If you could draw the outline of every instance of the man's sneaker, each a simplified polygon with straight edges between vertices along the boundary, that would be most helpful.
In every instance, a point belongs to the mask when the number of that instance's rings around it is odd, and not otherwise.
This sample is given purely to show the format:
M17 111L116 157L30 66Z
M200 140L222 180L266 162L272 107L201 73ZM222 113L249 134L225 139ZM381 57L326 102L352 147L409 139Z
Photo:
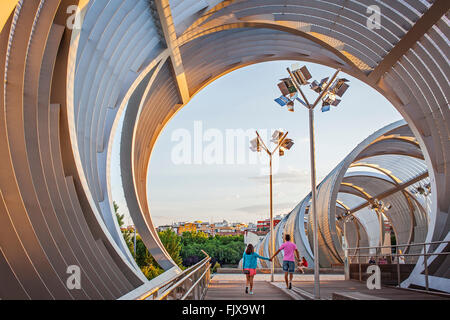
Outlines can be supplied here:
M248 287L245 288L245 293L248 294Z
M250 291L250 294L253 295L253 291Z
M289 289L292 289L292 284L293 283L289 282Z

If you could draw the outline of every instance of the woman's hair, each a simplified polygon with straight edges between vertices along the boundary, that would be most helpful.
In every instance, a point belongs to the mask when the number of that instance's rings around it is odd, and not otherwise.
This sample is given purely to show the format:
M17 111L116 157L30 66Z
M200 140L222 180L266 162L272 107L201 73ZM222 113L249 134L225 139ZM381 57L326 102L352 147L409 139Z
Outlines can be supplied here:
M302 262L306 261L305 257L302 257Z
M286 234L285 236L285 240L287 241L291 241L289 240L291 239L289 234Z
M251 254L254 252L254 248L252 244L248 244L247 248L245 252L245 253L250 255Z

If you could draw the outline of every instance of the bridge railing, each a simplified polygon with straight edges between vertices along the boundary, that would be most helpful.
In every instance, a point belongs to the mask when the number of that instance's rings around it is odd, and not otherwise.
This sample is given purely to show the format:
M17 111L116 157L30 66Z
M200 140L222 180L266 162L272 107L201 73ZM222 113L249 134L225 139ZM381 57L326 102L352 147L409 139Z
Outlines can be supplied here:
M210 281L210 256L202 250L202 251L206 256L203 260L185 270L175 278L151 290L140 296L137 300L200 300L204 297Z
M428 259L432 256L444 256L449 254L449 251L444 251L446 246L450 243L450 241L433 241L435 242L421 243L415 243L399 245L381 246L366 247L346 248L345 251L345 275L346 279L350 279L350 263L355 263L359 265L359 280L362 281L362 271L361 265L362 263L366 264L370 258L374 257L377 265L380 264L380 260L383 256L389 258L397 267L397 283L399 287L401 282L400 264L404 264L407 257L418 257L417 262L421 256L423 258L425 281L425 289L429 291L429 266ZM406 247L421 247L419 253L400 253L400 248L404 248ZM436 252L437 247L443 244L447 244L441 252ZM365 253L361 254L361 250L368 250L368 254ZM434 247L434 251L429 252L430 247ZM353 255L348 253L353 250ZM371 254L371 253L374 248L375 253ZM364 262L360 261L364 258ZM384 249L390 249L390 250L382 250ZM395 252L391 249L395 249Z

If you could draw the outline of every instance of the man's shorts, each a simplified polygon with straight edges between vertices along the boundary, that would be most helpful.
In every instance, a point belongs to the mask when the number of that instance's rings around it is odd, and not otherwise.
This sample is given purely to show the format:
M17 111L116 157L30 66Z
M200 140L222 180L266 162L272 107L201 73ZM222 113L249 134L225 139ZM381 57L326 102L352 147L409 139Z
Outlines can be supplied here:
M283 271L291 273L294 273L295 268L295 264L294 261L283 261Z

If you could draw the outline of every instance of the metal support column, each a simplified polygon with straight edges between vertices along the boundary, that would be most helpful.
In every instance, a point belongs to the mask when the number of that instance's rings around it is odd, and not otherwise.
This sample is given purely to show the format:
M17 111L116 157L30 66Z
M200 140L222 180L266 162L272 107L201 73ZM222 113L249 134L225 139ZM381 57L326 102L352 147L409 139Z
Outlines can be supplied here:
M313 108L309 108L309 118L310 140L310 150L311 172L311 189L312 195L311 212L313 215L314 222L313 235L314 257L314 295L315 299L320 299L320 282L319 270L320 266L319 261L318 231L318 219L316 201L316 181L315 158L315 152L314 129L314 112Z
M269 154L270 158L270 225L271 241L270 245L271 249L271 256L273 256L275 252L274 238L273 217L273 203L272 182L272 154ZM271 282L274 282L274 262L272 262L271 265Z

